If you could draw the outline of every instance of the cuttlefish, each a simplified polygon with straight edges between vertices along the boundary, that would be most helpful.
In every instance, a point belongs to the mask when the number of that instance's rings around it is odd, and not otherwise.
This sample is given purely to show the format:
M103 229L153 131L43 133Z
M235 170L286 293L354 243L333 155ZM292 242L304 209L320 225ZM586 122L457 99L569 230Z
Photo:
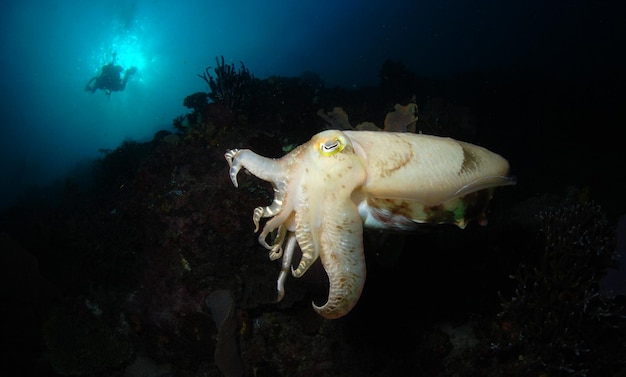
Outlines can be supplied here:
M284 297L284 283L289 271L295 277L301 277L319 257L328 276L329 290L327 302L320 306L312 302L314 310L325 318L338 318L344 316L356 305L365 283L366 271L363 247L363 227L398 230L409 230L421 223L451 223L463 228L471 221L485 222L485 210L495 187L514 184L515 180L508 175L509 164L503 157L482 147L449 138L420 134L374 131L350 131L328 130L314 135L309 142L301 145L279 159L266 158L246 149L231 149L225 155L234 187L238 187L237 176L242 167L260 179L271 182L274 190L274 201L268 206L256 208L253 213L255 232L259 231L261 219L268 218L258 238L260 244L268 249L270 260L283 259L277 283L278 301ZM292 261L297 244L302 254L297 266L293 268Z

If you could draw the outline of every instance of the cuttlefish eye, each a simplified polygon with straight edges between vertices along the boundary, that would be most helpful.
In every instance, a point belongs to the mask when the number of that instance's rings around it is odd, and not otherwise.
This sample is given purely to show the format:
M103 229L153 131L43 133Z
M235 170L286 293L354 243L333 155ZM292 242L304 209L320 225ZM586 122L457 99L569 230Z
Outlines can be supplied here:
M330 138L321 142L319 146L322 155L327 156L331 156L342 151L346 145L346 141L344 137L340 136L335 136L337 137Z

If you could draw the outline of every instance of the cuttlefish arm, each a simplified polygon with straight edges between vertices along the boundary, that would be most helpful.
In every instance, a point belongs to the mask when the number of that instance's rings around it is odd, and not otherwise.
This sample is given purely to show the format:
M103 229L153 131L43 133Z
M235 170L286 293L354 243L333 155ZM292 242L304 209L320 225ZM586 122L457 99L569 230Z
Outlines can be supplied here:
M321 306L313 305L314 309L322 316L332 319L341 317L348 313L357 303L365 283L366 273L366 268L363 247L363 222L359 215L357 207L350 201L343 200L334 202L335 205L331 206L324 211L328 213L323 217L330 219L321 226L320 242L322 246L320 258L329 279L329 292L327 302Z
M291 274L296 277L301 277L319 257L329 277L329 296L326 304L319 306L313 304L316 311L326 318L337 318L346 314L357 303L365 281L365 262L363 252L362 230L363 224L356 204L350 197L365 182L366 174L360 159L354 151L348 137L335 131L326 131L314 136L308 143L302 145L278 160L262 157L249 150L230 150L225 155L230 167L230 178L236 186L238 172L243 168L260 178L272 182L276 196L270 206L256 208L252 218L257 227L261 218L272 217L265 224L258 241L270 250L270 258L275 259L282 256L283 261L277 285L280 300L283 296L286 272L291 263L296 240L302 252L302 257L295 268L291 267ZM274 229L278 232L272 245L267 244L266 239Z
M255 225L255 233L259 228L261 218L273 217L274 221L266 225L259 238L260 243L265 247L271 250L275 254L282 254L281 245L268 245L265 240L268 235L286 221L290 211L282 211L284 198L287 192L287 185L288 162L285 158L279 159L267 158L259 155L247 149L234 149L226 152L225 157L230 167L229 174L234 187L238 187L237 175L242 168L259 178L272 183L275 195L273 201L269 206L256 208L253 213L253 221ZM274 217L281 213L285 214L276 218Z

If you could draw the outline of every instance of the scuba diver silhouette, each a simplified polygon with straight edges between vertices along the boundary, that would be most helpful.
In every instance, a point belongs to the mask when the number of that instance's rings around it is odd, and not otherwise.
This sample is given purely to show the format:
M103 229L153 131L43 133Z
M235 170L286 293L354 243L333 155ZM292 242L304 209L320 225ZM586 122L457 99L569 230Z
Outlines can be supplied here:
M93 93L99 89L104 91L107 97L110 97L111 92L124 90L127 83L130 78L138 69L134 66L124 71L120 65L115 64L117 53L113 53L113 58L111 62L103 66L100 74L90 79L85 87L85 91Z

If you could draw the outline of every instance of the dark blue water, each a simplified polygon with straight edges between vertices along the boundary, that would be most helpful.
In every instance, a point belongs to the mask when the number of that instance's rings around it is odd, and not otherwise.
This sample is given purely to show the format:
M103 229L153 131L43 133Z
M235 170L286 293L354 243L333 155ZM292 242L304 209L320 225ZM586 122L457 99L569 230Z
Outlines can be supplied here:
M2 53L0 61L3 83L1 87L2 125L0 172L3 182L1 202L4 206L29 187L47 184L81 168L84 164L101 155L99 149L113 149L125 140L147 140L159 129L170 129L172 119L184 111L182 100L189 93L207 90L206 84L195 75L215 64L215 57L224 56L228 64L243 62L257 78L266 78L271 75L296 76L305 71L314 71L330 86L358 87L378 84L380 66L387 58L399 61L419 76L448 76L465 70L514 67L538 68L555 75L570 77L588 77L625 64L619 53L624 27L616 12L602 5L590 5L583 1L570 2L566 5L547 4L543 1L498 2L492 1L385 2L379 1L263 1L220 2L216 1L118 1L90 3L79 1L8 1L1 4ZM138 70L123 92L114 92L108 99L102 92L86 93L83 87L115 53L122 68L136 66Z

